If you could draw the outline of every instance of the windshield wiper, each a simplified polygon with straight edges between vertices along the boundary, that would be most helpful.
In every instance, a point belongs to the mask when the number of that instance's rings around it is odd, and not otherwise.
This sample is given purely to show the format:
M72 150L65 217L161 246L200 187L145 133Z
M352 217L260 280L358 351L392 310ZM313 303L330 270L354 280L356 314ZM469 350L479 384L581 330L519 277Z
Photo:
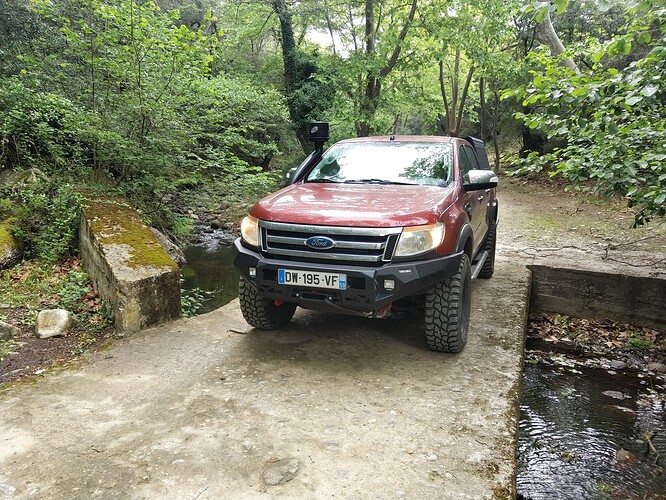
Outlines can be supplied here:
M325 178L322 178L318 179L313 179L305 181L308 183L339 183L339 181L337 181L330 179Z
M403 185L414 185L413 183L401 182L375 178L371 178L367 179L361 179L347 180L343 182L353 184L355 183L360 184L380 184Z

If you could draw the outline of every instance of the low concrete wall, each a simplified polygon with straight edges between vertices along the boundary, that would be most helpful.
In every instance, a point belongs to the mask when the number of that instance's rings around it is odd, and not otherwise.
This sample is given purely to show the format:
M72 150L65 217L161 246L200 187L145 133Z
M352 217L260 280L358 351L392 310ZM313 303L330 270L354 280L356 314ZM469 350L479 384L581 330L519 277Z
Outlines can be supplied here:
M81 222L79 248L82 260L98 293L113 305L116 328L118 332L135 332L147 326L178 318L180 314L180 294L179 269L149 229L142 222L137 213L119 199L100 199L85 202Z
M558 268L539 265L528 266L532 273L532 288L530 304L531 311L554 312L582 318L597 319L612 319L650 328L663 328L665 319L666 293L666 278L643 277L565 268Z

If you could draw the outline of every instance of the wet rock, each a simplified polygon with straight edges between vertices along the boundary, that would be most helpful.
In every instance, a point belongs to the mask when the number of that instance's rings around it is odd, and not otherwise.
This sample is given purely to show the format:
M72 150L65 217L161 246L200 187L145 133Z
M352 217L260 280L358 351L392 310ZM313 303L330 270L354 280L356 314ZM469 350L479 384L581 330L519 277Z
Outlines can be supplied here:
M20 332L19 328L11 324L0 321L0 340L8 340L18 336Z
M300 469L299 461L295 458L286 458L282 459L276 459L268 463L262 474L262 478L267 485L274 486L286 483L294 478Z
M634 454L627 450L620 448L616 453L616 462L619 464L631 464L637 462L637 458Z
M62 309L52 309L50 310L43 310L38 313L36 325L36 333L38 337L43 339L58 336L62 336L67 334L71 328L72 324L71 314L67 311Z
M627 365L628 364L623 361L617 360L612 360L610 363L610 367L615 370L624 370L626 367L627 369Z
M602 394L609 397L616 399L624 400L624 395L622 392L616 391L612 391L608 390L610 391L604 391Z
M223 228L224 223L222 221L218 220L213 220L210 225L211 228L214 229L214 230Z
M649 363L647 366L648 371L650 371L656 373L666 373L666 364L660 363Z

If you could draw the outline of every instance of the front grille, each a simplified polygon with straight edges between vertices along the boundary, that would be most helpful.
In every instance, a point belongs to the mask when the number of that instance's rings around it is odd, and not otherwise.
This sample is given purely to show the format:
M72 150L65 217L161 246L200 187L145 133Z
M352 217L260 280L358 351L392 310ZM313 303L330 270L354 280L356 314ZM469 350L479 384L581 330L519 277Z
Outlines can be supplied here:
M299 260L309 262L337 262L341 261L377 265L391 260L402 228L365 228L292 224L260 221L260 236L262 252L269 257L273 256L290 260ZM314 236L319 236L327 238L333 241L333 247L326 249L315 249L306 245L306 240Z

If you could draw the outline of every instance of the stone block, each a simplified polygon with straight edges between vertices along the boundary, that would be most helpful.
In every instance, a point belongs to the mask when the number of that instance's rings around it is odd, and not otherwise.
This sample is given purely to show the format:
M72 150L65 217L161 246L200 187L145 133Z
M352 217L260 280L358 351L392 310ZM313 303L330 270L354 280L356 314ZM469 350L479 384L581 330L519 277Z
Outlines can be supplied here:
M72 324L71 314L67 311L63 309L51 309L49 310L43 310L38 313L35 330L38 337L43 339L58 336L64 336L70 331Z
M134 332L151 325L175 319L180 316L180 277L178 265L172 260L151 231L141 220L139 216L124 200L105 198L85 202L81 223L79 250L84 264L98 293L113 306L116 330L125 333Z

